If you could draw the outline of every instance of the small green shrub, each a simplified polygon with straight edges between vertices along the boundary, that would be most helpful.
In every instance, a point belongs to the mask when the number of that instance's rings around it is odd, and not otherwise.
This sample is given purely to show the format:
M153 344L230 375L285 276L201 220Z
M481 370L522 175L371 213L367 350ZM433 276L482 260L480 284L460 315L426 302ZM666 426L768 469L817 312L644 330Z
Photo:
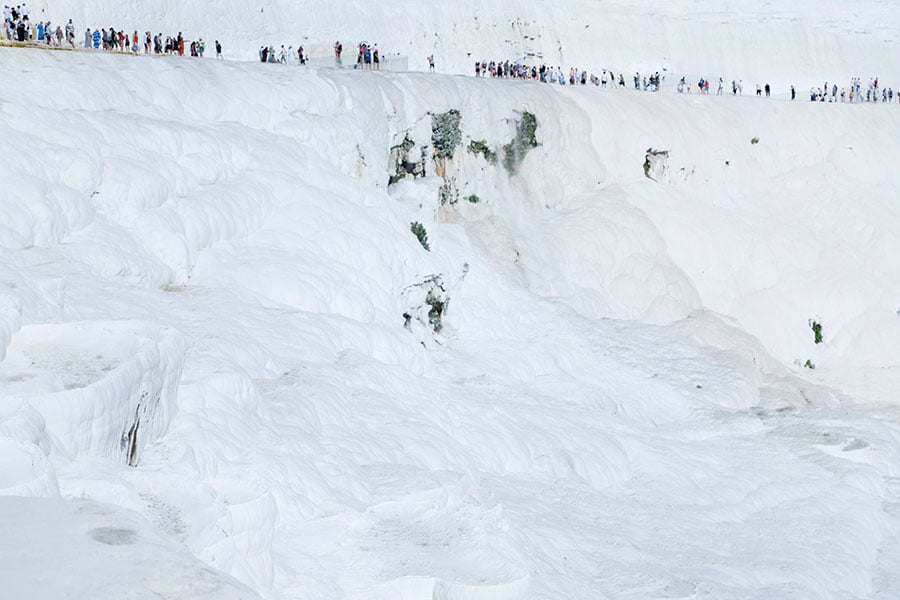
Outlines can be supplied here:
M419 222L410 222L410 230L416 237L422 246L426 251L430 251L427 233L423 225Z
M472 194L467 197L467 201L473 204L479 203L480 199L477 195L473 194Z
M816 368L814 363L809 359L807 359L803 366L810 369L814 369Z
M458 199L458 192L455 187L453 179L452 177L451 180L443 183L439 191L439 201L442 206L448 203L455 204Z
M460 126L461 118L460 112L454 109L444 113L432 114L432 141L434 148L435 155L440 158L452 159L456 148L461 144L462 138L461 130Z
M535 115L527 111L522 114L522 118L516 122L516 134L511 142L503 146L503 166L510 175L514 175L517 171L519 165L530 150L539 146L536 139L537 120Z
M481 154L488 163L495 166L497 162L497 154L490 148L485 140L472 140L468 147L468 151L473 154Z
M447 302L436 296L431 292L429 292L426 299L426 303L431 307L428 313L428 319L435 333L439 333L442 328L442 317L444 310L445 312Z
M755 145L759 143L759 138L757 137L753 137L751 140L751 144Z
M643 166L644 173L646 178L651 179L653 178L650 175L650 169L651 167L649 159L649 154L645 159Z
M814 334L814 343L817 344L823 343L822 325L816 321L811 319L809 322L811 328Z

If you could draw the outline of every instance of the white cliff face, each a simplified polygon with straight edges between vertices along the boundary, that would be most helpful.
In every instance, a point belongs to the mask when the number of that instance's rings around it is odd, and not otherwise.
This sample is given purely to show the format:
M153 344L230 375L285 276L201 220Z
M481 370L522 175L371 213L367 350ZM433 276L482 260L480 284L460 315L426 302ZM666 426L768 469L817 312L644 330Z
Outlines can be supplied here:
M466 598L831 597L888 595L900 585L893 567L899 557L897 414L900 274L897 265L897 105L815 105L785 100L646 93L409 73L368 73L181 58L151 58L0 48L11 90L0 104L0 162L8 183L0 212L0 494L54 498L53 518L77 527L73 497L114 504L124 520L146 519L165 543L133 538L145 550L181 545L204 562L270 598ZM762 18L732 18L721 31L697 11L680 18L609 5L623 22L702 30L748 46ZM775 25L841 36L855 52L883 45L808 14ZM816 39L796 38L776 75L788 77L794 61L812 70L831 56L801 54ZM30 581L58 556L36 547L34 566L8 572L34 598ZM28 500L8 501L0 515L20 522L22 536L38 535L42 520L23 517ZM692 57L719 60L702 42L674 34L667 41ZM162 12L169 28L201 17L199 7ZM113 18L137 5L93 2L82 9ZM79 533L58 543L80 554L103 541ZM349 22L401 37L405 28L358 16ZM649 147L670 152L648 179L642 166ZM483 7L479 23L500 26L508 5ZM435 134L434 118L459 112L458 128ZM440 23L466 41L484 37L453 20ZM224 30L248 7L242 4L229 15L205 16ZM529 114L536 120L534 145L517 138ZM112 569L139 568L125 552L107 560ZM582 42L557 15L541 23ZM766 66L763 56L735 53L754 68ZM0 542L0 566L19 548ZM815 344L811 321L822 324L823 343ZM439 4L426 14L435 21L449 7ZM252 27L236 39L256 44ZM66 94L44 94L47 80ZM60 577L83 585L75 569Z

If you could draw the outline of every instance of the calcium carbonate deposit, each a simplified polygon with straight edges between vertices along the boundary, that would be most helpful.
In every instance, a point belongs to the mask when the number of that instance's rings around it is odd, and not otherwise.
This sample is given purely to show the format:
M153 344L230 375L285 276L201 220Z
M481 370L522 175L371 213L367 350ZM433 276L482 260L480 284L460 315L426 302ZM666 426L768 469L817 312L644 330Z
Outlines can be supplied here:
M46 0L28 6L31 21L74 22L77 51L5 44L0 49L0 590L2 598L515 600L522 599L832 599L900 598L900 93L900 5L896 2L731 1L395 2ZM481 60L597 76L586 85L474 76ZM143 55L144 32L205 40L207 57ZM87 27L138 32L138 54L83 50ZM261 64L260 47L304 46L310 64ZM360 42L383 51L385 70L351 68ZM633 89L639 80L660 74L659 92ZM861 79L861 97L838 99L855 79ZM345 47L341 65L332 58L336 39ZM710 95L697 93L700 78L713 82Z

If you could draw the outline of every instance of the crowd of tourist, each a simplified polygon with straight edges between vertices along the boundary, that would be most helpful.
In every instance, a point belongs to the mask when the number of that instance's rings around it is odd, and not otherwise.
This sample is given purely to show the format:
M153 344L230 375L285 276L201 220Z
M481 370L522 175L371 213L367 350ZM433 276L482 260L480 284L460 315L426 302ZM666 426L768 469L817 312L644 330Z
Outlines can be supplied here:
M27 5L23 3L14 7L5 5L3 9L4 23L4 32L6 39L10 41L23 42L35 41L56 47L62 47L65 43L74 48L75 40L74 26L71 20L64 27L59 25L54 26L50 21L40 21L33 23L30 18Z
M7 41L68 48L137 54L204 57L208 48L202 37L194 41L186 39L181 32L166 36L161 33L154 35L149 31L140 34L134 29L130 35L124 29L114 27L94 29L86 28L83 34L83 42L76 42L75 26L70 18L65 26L58 26L54 29L51 21L31 23L27 7L24 3L14 7L4 6L4 27ZM266 63L295 64L306 65L309 58L302 45L286 47L282 44L278 51L272 45L259 47L259 61ZM378 45L361 42L357 48L357 57L354 69L380 69L382 59ZM342 65L343 44L338 40L334 45L336 65ZM215 39L214 46L217 58L222 58L222 45ZM433 59L430 65L433 71Z
M260 62L266 63L306 65L309 57L302 45L298 45L296 51L292 45L287 46L281 45L278 51L273 45L259 47L258 56ZM357 52L356 61L353 65L353 69L372 69L377 70L381 68L382 58L377 44L373 44L363 41L356 46ZM341 41L336 41L333 46L335 66L343 66L343 45Z
M131 35L121 28L110 27L97 29L87 28L84 33L82 48L89 50L96 50L163 55L162 54L183 56L186 52L191 56L202 58L206 51L206 45L203 39L193 40L186 40L180 31L177 35L165 36L160 33L153 35L147 30L141 37L135 29ZM41 44L53 47L77 48L75 27L71 18L64 26L55 26L49 21L30 21L27 5L24 3L15 7L5 6L3 10L6 39L14 42ZM217 39L214 44L217 58L222 58L222 47Z
M276 52L274 46L261 46L258 53L261 62L266 63L270 63L287 64L293 60L294 54L293 46L289 46L286 50L285 45L281 45L280 52ZM296 53L298 64L306 64L307 57L305 55L303 47L301 45Z
M573 66L566 72L560 66L528 65L522 60L487 61L483 60L474 63L474 73L476 78L502 78L534 81L562 86L589 85L626 89L625 75L603 68L598 75ZM843 102L852 103L871 102L892 103L895 97L900 104L900 92L895 94L893 88L880 86L878 78L870 79L866 88L862 87L861 78L853 77L848 86L839 88L837 84L826 83L821 87L810 88L810 100L816 102ZM656 71L651 75L634 74L631 79L634 90L654 92L659 91L664 78ZM676 86L677 93L709 95L712 81L702 76L694 85L682 76ZM771 97L773 90L769 82L755 86L756 96ZM731 95L738 96L743 94L743 80L737 79L730 82ZM717 96L725 95L727 85L723 77L719 77L714 89ZM798 96L793 84L790 88L791 101Z
M870 79L864 93L861 78L856 77L851 79L849 86L838 89L837 84L825 82L822 87L814 87L810 89L810 101L814 102L845 103L879 102L884 103L893 102L895 95L900 103L900 93L895 94L892 88L880 86L878 78Z
M625 75L602 68L598 74L572 66L566 71L559 66L529 65L523 60L475 61L474 72L477 78L506 78L537 81L562 86L588 85L626 89ZM122 28L85 29L82 45L83 49L144 54L204 57L207 49L204 39L188 40L179 32L175 35L152 34L146 30L141 36L136 29L130 35ZM13 7L8 5L3 6L4 30L7 41L40 44L58 48L77 49L75 27L71 18L63 25L55 24L48 20L32 22L25 2ZM836 103L892 103L895 97L900 104L900 93L895 94L893 88L880 85L878 78L872 78L864 88L860 77L853 77L847 87L827 82L821 87L812 86L809 91L810 101ZM272 45L259 47L260 62L305 65L309 58L302 45L276 48ZM382 60L378 45L360 42L356 47L355 69L380 69ZM642 75L636 72L631 79L634 90L656 92L660 90L664 77L656 73ZM682 76L675 87L678 93L709 95L711 80L701 77L694 85ZM342 66L343 44L338 40L333 45L335 65ZM731 95L743 95L743 80L737 79L730 82ZM756 85L756 96L771 96L772 88L769 83ZM726 82L720 76L714 88L718 96L725 94ZM434 54L425 58L430 72L435 70ZM222 57L222 46L217 39L214 46L217 59ZM790 88L790 99L795 101L797 93L793 84Z
M111 27L92 30L88 27L85 31L83 47L87 49L148 54L162 54L183 56L187 52L190 56L203 57L206 50L206 44L202 38L195 41L186 41L181 32L176 35L163 37L162 32L152 36L150 30L141 35L135 30L132 34L128 34L123 30ZM215 43L218 57L221 58L221 46L217 39Z

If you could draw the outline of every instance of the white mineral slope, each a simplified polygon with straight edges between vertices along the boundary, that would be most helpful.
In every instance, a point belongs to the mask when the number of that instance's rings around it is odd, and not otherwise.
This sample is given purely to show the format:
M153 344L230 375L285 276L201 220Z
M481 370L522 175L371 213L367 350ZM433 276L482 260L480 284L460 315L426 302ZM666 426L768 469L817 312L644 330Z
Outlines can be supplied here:
M694 74L711 78L742 79L748 84L771 82L782 93L793 83L803 89L829 81L848 83L851 76L899 80L900 6L896 1L860 0L850 3L834 0L646 0L637 3L618 0L572 0L551 6L543 2L434 0L427 2L384 0L376 3L265 0L257 2L159 0L151 3L132 0L34 0L31 12L56 20L74 18L79 29L101 27L174 35L180 30L190 39L221 40L229 57L252 61L261 45L304 47L313 57L329 57L334 40L344 41L344 61L355 62L354 44L364 40L379 45L384 54L399 53L408 57L410 69L426 70L426 56L435 55L439 71L470 74L475 60L528 58L567 68L572 65L596 70L607 68L625 74L668 70L668 74Z
M198 600L252 600L260 597L232 578L207 566L136 514L113 506L84 500L41 499L20 497L0 497L0 524L4 533L3 543L0 547L0 568L4 598L113 598L135 600L148 598Z
M603 94L601 100L589 90L576 89L567 94L592 115L594 146L610 172L615 172L623 194L653 220L676 264L685 271L705 307L734 317L784 363L810 360L817 365L840 370L897 368L896 350L900 348L900 262L895 257L900 244L900 210L891 198L900 185L900 174L893 165L900 150L896 134L900 126L900 105L834 105L727 97L673 96L662 102L639 94ZM652 182L639 168L648 147L670 151L666 172ZM815 345L809 320L822 323L825 344ZM620 119L625 110L640 111L640 118Z
M870 336L876 330L888 356L896 356L896 321L880 321L897 296L896 255L897 180L883 165L898 152L894 107L836 107L822 128L824 106L638 95L456 77L287 69L251 64L0 49L0 59L11 65L0 111L0 163L6 185L0 208L0 269L9 307L7 366L39 349L35 326L97 324L81 341L90 348L113 319L142 334L111 345L115 363L105 354L84 369L102 388L124 368L141 365L158 387L180 366L176 412L144 447L137 468L76 443L55 423L64 406L28 404L28 395L76 380L77 363L30 365L2 375L19 393L14 407L3 397L0 426L3 485L7 493L88 498L137 512L196 556L269 598L892 598L900 587L900 427L896 406L896 361L880 360ZM463 145L483 139L499 150L526 109L538 117L538 142L514 176L461 148L445 168L461 200L440 207L441 180L428 157L427 176L388 187L391 148L409 136L417 147L430 146L430 114L460 109ZM643 179L643 151L651 145L671 150L668 178ZM183 338L152 362L128 358L154 355L150 325ZM428 294L446 302L440 334L428 327ZM815 316L825 324L825 348L814 346L806 320ZM874 372L863 395L843 367ZM426 252L409 230L413 220L425 225L432 251ZM123 386L102 401L128 403L135 395ZM814 373L791 363L806 356L822 364ZM837 222L852 226L831 238L822 232ZM794 190L794 198L766 198L775 189ZM859 189L869 206L844 201ZM48 80L65 93L44 94ZM848 135L860 155L844 152Z

